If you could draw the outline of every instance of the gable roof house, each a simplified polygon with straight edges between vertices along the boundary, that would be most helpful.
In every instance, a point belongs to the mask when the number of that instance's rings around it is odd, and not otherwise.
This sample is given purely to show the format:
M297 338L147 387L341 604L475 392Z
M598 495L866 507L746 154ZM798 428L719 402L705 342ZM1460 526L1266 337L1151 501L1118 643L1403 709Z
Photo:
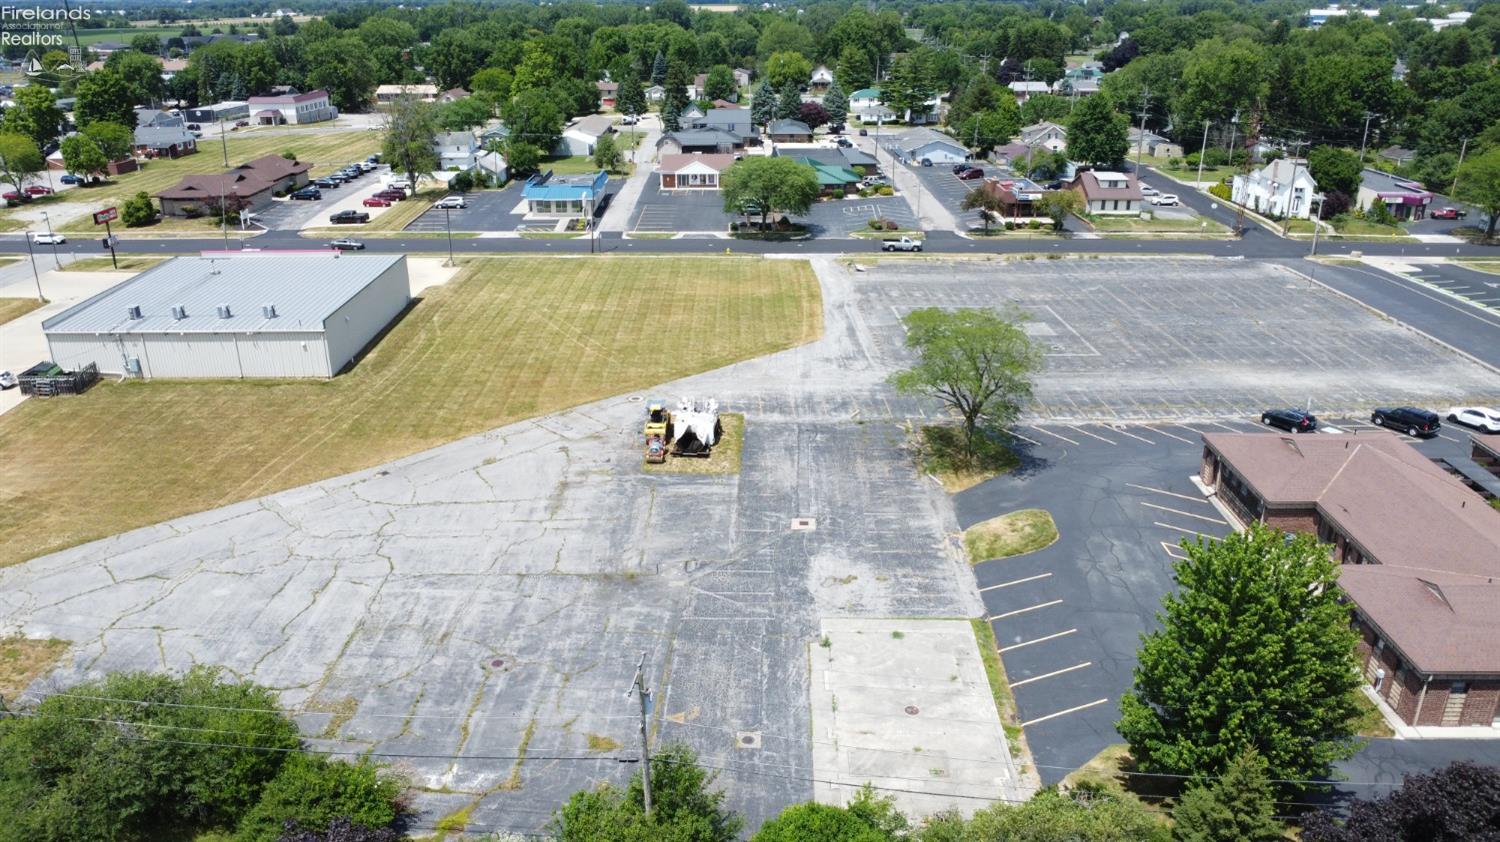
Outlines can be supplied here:
M612 131L613 119L607 115L589 115L576 119L565 128L555 150L555 154L570 156L585 156L593 153L600 137Z
M660 155L694 153L730 153L743 151L746 145L746 138L740 135L717 129L689 129L676 132L665 132L657 141L656 147Z
M777 143L806 143L812 140L813 131L807 124L797 120L787 119L779 119L769 122L767 129L767 134L771 141Z
M881 98L881 90L878 86L858 90L850 94L849 109L850 114L863 122L870 123L881 121L889 121L895 118L894 111L885 106Z
M1051 93L1051 89L1046 82L1017 80L1010 82L1007 86L1015 97L1018 104L1023 103L1032 96Z
M181 126L162 127L149 125L138 127L134 132L134 147L137 154L147 157L159 157L175 158L197 152L196 139L192 132Z
M755 134L750 110L743 108L711 108L700 116L685 124L695 129L716 129L732 133L748 139Z
M668 154L660 156L657 168L660 190L719 190L721 174L739 158L735 155L715 153L701 154Z
M1133 127L1128 130L1129 148L1133 154L1138 147L1147 155L1162 158L1178 158L1183 157L1184 151L1181 146L1151 131L1143 131L1137 127Z
M1036 149L1044 149L1049 152L1061 152L1067 150L1067 130L1065 126L1046 121L1020 128L1019 140L1023 145Z
M472 131L439 133L434 140L434 150L439 158L439 171L470 171L481 170L502 181L507 177L507 165L504 156L497 152L486 151Z
M653 84L645 89L644 94L645 99L649 102L659 102L663 100L665 95L665 87Z
M276 192L286 192L307 183L310 164L286 159L279 155L269 155L245 163L219 174L198 174L185 176L175 185L156 194L164 216L188 216L220 201L222 197L233 196L248 203L248 207L255 208L269 203Z
M968 149L964 144L948 135L926 128L919 128L908 131L896 136L893 142L896 148L900 150L902 157L910 161L919 161L925 158L936 163L956 163L964 161L968 158Z
M834 72L824 65L820 65L811 72L808 84L809 91L813 93L820 94L826 92L832 84L834 80Z
M743 68L735 68L731 71L736 85L741 88L745 88L749 87L753 79L753 71Z
M1232 181L1231 201L1276 219L1290 217L1304 219L1310 218L1313 202L1318 199L1317 185L1308 168L1307 161L1302 159L1279 159L1246 175L1235 175Z
M1095 215L1131 215L1139 213L1143 205L1143 196L1135 175L1108 171L1085 171L1077 174L1069 188L1079 190L1084 200L1087 213Z
M149 108L136 108L135 112L137 128L148 127L158 128L181 127L185 126L185 121L182 116L173 115L165 111Z
M706 87L707 73L698 73L694 78L688 89L688 97L692 100L701 100L706 98L705 91Z
M598 92L599 104L600 109L612 108L616 105L618 98L619 83L607 80L601 80L594 83Z

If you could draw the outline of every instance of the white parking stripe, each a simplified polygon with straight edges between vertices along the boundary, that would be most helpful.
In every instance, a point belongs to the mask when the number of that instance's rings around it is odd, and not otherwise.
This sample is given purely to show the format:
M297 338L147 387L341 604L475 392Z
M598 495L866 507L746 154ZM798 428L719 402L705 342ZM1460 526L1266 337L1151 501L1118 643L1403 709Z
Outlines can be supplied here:
M1168 555L1174 559L1181 560L1186 558L1186 555L1177 555L1182 550L1177 545L1169 543L1165 541L1160 541L1161 545Z
M1163 429L1155 427L1150 427L1153 431L1177 440L1184 443L1192 444L1193 442L1190 440L1174 434L1170 433Z
M1019 609L988 617L987 619L991 621L1002 619L1057 605L1063 603L1062 598L1024 608Z
M1195 530L1157 521L1153 521L1154 525L1180 532L1190 535L1218 540L1218 536L1199 532Z
M1027 721L1021 723L1022 727L1038 724L1064 715L1094 707L1104 704L1108 702L1108 698L1101 698L1101 699L1051 714L1040 717Z
M1141 490L1148 491L1194 502L1206 502L1203 497L1194 497L1151 487L1136 484L1128 482L1124 485Z
M1025 685L1048 678L1091 666L1093 662L1083 662L1072 666L1017 681L1011 682L1010 686L1013 688Z
M1220 525L1227 525L1227 522L1222 519L1199 515L1144 501L1141 501L1141 505L1152 508Z
M1076 633L1077 628L1072 628L1064 631L999 648L998 652L1003 653L1017 649L1063 637Z
M1080 443L1059 434L1053 433L1039 426L1032 427L1038 432L1045 434L1077 446Z
M1012 430L1007 431L1013 436L1036 446L1041 446L1041 443L1027 437L1012 429Z
M1133 434L1123 429L1111 428L1111 432L1118 433L1148 444L1157 444L1153 441L1144 437Z
M1071 429L1083 435L1089 436L1112 445L1117 445L1117 442L1090 432L1074 425L1066 425Z
M984 592L1042 579L1050 577L1052 573L1049 572L1011 581L996 585L980 588L979 591Z

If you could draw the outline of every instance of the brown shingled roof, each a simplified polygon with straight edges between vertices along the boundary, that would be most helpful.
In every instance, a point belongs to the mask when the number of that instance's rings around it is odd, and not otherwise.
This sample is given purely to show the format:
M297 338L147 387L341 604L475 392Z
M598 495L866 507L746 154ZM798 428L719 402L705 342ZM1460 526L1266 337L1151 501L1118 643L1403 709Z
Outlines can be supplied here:
M288 176L308 172L310 164L289 160L278 155L270 155L239 165L224 173L188 175L183 177L177 184L156 194L157 199L188 200L214 198L224 195L250 196L262 192Z
M1306 505L1315 501L1349 459L1361 448L1373 448L1394 456L1410 467L1437 476L1447 476L1444 472L1424 456L1392 434L1382 431L1344 435L1319 435L1212 433L1201 434L1204 442L1231 464L1236 472L1271 506Z
M1342 565L1338 584L1372 623L1420 672L1442 674L1500 673L1500 612L1494 608L1500 601L1500 582L1442 573L1417 573L1405 568L1382 565Z

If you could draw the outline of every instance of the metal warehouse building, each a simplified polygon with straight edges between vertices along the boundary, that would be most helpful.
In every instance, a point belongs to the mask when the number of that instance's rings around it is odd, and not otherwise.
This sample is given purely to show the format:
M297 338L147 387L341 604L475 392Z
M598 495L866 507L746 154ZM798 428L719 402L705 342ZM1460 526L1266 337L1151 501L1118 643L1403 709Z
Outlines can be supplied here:
M347 256L336 252L176 258L155 267L42 322L53 360L70 371L94 362L101 372L149 378L331 378L408 306L411 294L404 255Z

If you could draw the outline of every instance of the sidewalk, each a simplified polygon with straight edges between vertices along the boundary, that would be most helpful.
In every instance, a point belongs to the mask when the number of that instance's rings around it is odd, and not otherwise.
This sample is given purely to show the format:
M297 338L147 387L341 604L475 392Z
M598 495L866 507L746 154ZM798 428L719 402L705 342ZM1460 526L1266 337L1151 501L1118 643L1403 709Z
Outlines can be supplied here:
M605 232L617 231L624 232L629 229L630 220L640 196L655 174L656 144L661 134L660 117L653 115L643 115L636 128L645 134L637 148L627 154L627 159L634 162L635 170L622 186L619 192L611 199L599 224L599 230Z

